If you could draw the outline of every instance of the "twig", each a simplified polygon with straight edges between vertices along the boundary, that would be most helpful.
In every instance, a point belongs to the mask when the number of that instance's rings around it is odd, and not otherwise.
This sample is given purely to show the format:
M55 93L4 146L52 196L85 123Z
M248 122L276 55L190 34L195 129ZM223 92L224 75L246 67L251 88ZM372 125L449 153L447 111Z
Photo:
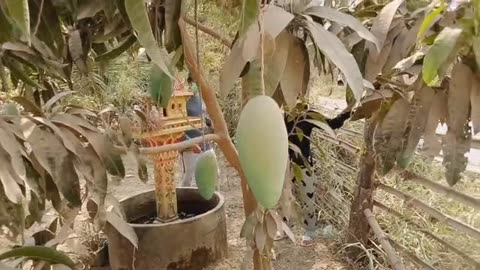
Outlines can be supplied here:
M38 14L37 22L36 22L33 34L33 36L36 36L38 30L39 24L40 24L43 11L44 4L44 0L42 0L40 6Z
M354 154L358 154L360 152L360 148L352 144L337 138L332 137L323 132L320 132L319 135L322 138L331 143L339 146Z
M193 147L201 143L205 140L206 141L212 141L217 142L220 140L220 136L216 134L206 134L204 139L202 136L193 138L188 140L177 143L164 145L155 147L141 148L139 149L141 154L153 154L177 150L181 150Z
M468 195L462 193L450 188L437 183L416 174L412 172L406 171L400 174L403 178L405 180L411 181L424 186L438 193L440 193L450 198L458 201L464 204L472 207L477 210L480 210L480 199L472 197Z
M374 201L374 206L379 208L386 212L403 220L414 227L420 232L434 240L438 242L464 259L473 265L480 269L480 263L476 261L472 258L460 250L441 238L437 236L433 233L426 229L404 215L397 211L377 201Z
M391 265L394 270L406 270L402 263L400 257L396 253L396 252L391 245L387 236L383 232L375 218L370 209L365 209L364 214L366 218L376 237L380 243L386 254L389 260Z
M462 232L469 235L478 240L480 240L480 231L477 229L468 225L449 216L444 214L438 210L431 207L409 194L400 191L394 188L381 183L379 183L378 188L403 200L409 204L423 211L432 217L438 220L438 222L445 224Z
M231 47L232 43L232 41L218 32L206 26L199 23L196 24L195 21L187 17L183 17L184 21L189 24L193 26L198 26L198 29L207 34L218 40L224 45L229 48Z

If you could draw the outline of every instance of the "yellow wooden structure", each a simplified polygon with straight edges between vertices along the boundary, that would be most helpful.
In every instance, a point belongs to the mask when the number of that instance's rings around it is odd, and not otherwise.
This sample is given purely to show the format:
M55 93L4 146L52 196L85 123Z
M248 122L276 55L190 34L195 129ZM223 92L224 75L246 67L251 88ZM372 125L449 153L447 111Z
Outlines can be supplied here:
M193 92L185 91L181 83L177 82L171 98L166 108L158 108L162 118L162 126L157 130L149 130L141 133L139 128L134 134L134 137L139 140L143 147L152 147L165 145L175 143L182 140L184 132L196 128L201 128L201 118L197 117L187 117L187 112L186 107L188 99L193 96ZM157 217L160 222L168 222L178 218L175 173L176 166L179 154L178 150L159 153L149 155L154 163L154 175L157 209ZM149 115L152 107L149 98L146 102L145 114Z

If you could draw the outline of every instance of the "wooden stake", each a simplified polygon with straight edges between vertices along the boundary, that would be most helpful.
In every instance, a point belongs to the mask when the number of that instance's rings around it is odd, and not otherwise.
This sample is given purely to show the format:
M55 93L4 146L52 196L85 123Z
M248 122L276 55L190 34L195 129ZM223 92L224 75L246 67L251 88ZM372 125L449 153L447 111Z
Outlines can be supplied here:
M396 252L391 245L387 236L383 232L375 218L370 209L365 209L364 214L366 218L376 237L380 243L386 254L390 262L393 269L396 270L406 270L400 258L396 253Z

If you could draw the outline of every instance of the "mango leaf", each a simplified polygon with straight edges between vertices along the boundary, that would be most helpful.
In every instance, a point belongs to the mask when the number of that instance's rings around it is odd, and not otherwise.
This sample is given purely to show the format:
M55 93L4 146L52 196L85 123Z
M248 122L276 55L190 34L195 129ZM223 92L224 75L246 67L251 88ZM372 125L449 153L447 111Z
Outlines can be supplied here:
M413 155L420 139L425 129L427 122L430 109L435 93L433 89L425 85L424 87L417 89L410 105L410 107L404 135L405 139L403 145L403 149L402 153L400 157L397 162L401 168L406 168L410 162Z
M134 35L130 35L124 39L114 48L109 51L106 52L95 57L95 61L99 62L111 60L119 56L130 48L137 40L137 39Z
M30 31L30 24L29 7L28 0L4 0L9 14L15 23L15 24L20 30L22 34L22 39L30 45L31 44Z
M63 98L69 95L76 93L75 91L66 91L57 94L49 100L44 104L43 109L45 111L50 111L52 107L55 103L59 101Z
M77 20L80 20L86 18L93 17L105 7L106 1L100 1L100 2L93 0L81 0L83 1L79 1L79 3L77 11Z
M74 206L80 206L81 204L79 179L73 164L73 157L66 149L62 142L52 133L46 130L44 127L36 126L26 138L32 148L33 154L41 165L51 176L56 185L67 201L71 203Z
M135 157L137 162L137 172L139 177L142 182L146 183L148 180L148 173L147 162L145 158L145 157L140 154L139 148L136 144L132 144L131 146L131 150Z
M376 54L373 52L369 52L365 66L365 79L371 82L376 81L376 77L380 74L391 53L393 44L392 44L394 36L387 41L389 42L384 43L384 47L380 51L380 52Z
M440 14L444 11L445 7L445 5L444 1L441 1L440 6L430 11L423 21L420 27L417 35L417 39L421 39L429 28L439 19Z
M254 231L255 235L255 242L256 246L260 253L263 253L263 250L265 246L267 238L267 234L265 230L262 222L258 222L255 227Z
M38 28L36 28L36 33L32 33L36 36L32 36L32 44L36 48L38 48L38 44L41 42L46 46L52 51L53 51L56 58L60 58L63 56L65 44L64 35L62 31L62 25L61 23L55 7L52 3L52 0L45 0L41 1L35 0L37 1L30 1L30 7L29 5L30 13L30 17L32 22L39 22ZM37 37L39 41L36 41Z
M305 13L309 15L318 17L330 20L349 27L355 31L360 37L367 40L375 45L377 52L381 50L380 44L375 36L356 18L350 15L344 13L332 8L321 6L313 6L305 10Z
M374 132L374 148L378 161L378 165L384 167L379 172L383 175L387 174L394 166L402 148L402 144L405 126L409 110L408 102L402 98L398 98L393 102L383 118L378 124Z
M329 135L335 138L336 136L336 135L332 128L325 122L327 121L323 121L311 119L305 119L302 121L308 122L312 124L316 127L321 129L327 133Z
M181 9L182 5L182 1L174 0L165 0L163 5L165 10L165 46L168 52L174 51L180 46L182 41L179 28L178 21L180 17Z
M273 54L265 57L264 62L264 72L265 94L272 96L278 87L281 79L284 75L284 71L286 67L287 59L289 52L290 45L294 37L284 30L283 32L279 34L275 40L275 50Z
M238 38L236 42L234 42L229 55L225 59L220 72L220 95L223 99L227 96L235 84L246 64L250 61L257 55L258 49L258 45L260 41L260 35L258 25L252 25L247 32ZM245 47L251 47L248 51ZM249 42L249 46L245 45Z
M265 223L267 232L269 237L273 239L275 238L278 230L277 229L277 224L274 217L272 215L270 211L266 213L265 219Z
M92 193L92 198L100 210L98 210L96 214L102 225L106 217L98 216L102 214L102 209L104 209L104 205L107 192L108 178L102 161L91 145L84 147L80 139L69 129L62 126L61 130L68 139L76 145L76 151L79 157L78 161L75 162L75 166L87 181L87 185L90 193Z
M466 168L468 160L465 154L470 150L471 134L469 123L470 99L470 93L472 89L472 78L473 74L470 68L466 65L462 63L456 63L452 71L452 76L448 93L447 106L448 106L447 123L448 128L443 145L443 151L444 155L443 164L446 169L446 178L449 185L453 187L461 178L461 174Z
M35 116L43 117L43 113L41 109L36 105L32 102L26 98L21 96L16 96L18 97L13 97L12 100L18 103L23 107L26 112L30 112Z
M173 91L173 80L156 65L153 65L151 69L150 76L150 96L153 102L157 105L165 109L167 106Z
M241 229L240 236L242 238L246 238L244 237L250 236L254 233L254 229L258 221L257 216L255 212L252 212L246 219Z
M295 178L295 180L299 182L303 180L303 171L299 165L293 162L291 162L291 164Z
M286 60L284 68L280 78L280 86L286 105L289 107L294 107L298 97L306 93L307 89L307 84L310 77L310 63L308 60L308 52L303 42L298 38L289 36L289 48L287 52ZM280 50L280 48L276 48L276 52ZM279 58L277 61L281 61Z
M9 61L9 62L4 63L6 67L8 67L10 71L10 75L12 82L16 88L18 85L18 81L20 80L30 86L41 89L42 87L34 80L29 77L23 70L18 62Z
M242 12L239 31L240 36L241 36L246 33L252 24L257 21L259 8L258 7L258 1L256 0L245 0L244 2L243 0Z
M107 222L123 236L131 242L134 247L138 249L138 238L134 230L123 218L119 216L115 213L110 211L107 211Z
M424 81L428 86L433 81L438 74L439 70L445 63L454 49L463 31L461 28L457 28L445 27L439 34L435 39L434 43L425 55L422 72Z
M82 39L79 30L74 30L69 33L68 46L70 54L72 58L72 59L82 74L87 75L88 73L88 67L86 61L86 56L84 55L84 51Z
M334 35L323 28L323 26L313 22L307 21L308 29L316 47L320 49L325 56L342 71L348 84L351 88L357 101L359 101L363 94L363 78L354 57L346 49L342 42Z
M11 133L8 127L3 120L0 120L0 144L2 148L6 151L9 157L10 162L16 175L22 182L26 181L26 170L23 157L27 155L23 149L24 146L18 141L13 133Z
M372 26L370 30L372 34L376 37L377 41L377 48L383 48L386 39L393 20L396 12L400 6L405 0L394 0L383 7L379 14L373 19ZM375 56L379 55L377 54L374 53L374 57Z
M3 260L11 258L15 258L24 257L29 259L46 261L50 263L58 264L62 264L67 266L73 270L75 268L75 264L65 253L61 252L49 247L39 246L26 246L22 247L13 249L0 254L0 260Z
M133 28L135 29L137 37L140 43L145 49L147 53L152 60L155 65L167 75L173 79L175 78L171 73L166 64L165 61L167 58L166 53L161 51L161 50L158 46L153 34L149 21L145 6L144 1L132 0L125 0L125 8Z
M15 173L11 165L10 166L10 161L6 152L0 147L0 180L3 186L3 189L7 198L14 204L19 204L23 201L24 197L20 188L18 184L19 184Z
M432 158L439 154L442 146L440 141L436 135L436 130L440 121L445 121L447 114L445 108L447 108L447 98L446 91L442 90L442 91L436 93L432 101L431 107L429 111L427 122L425 127L424 136L424 143L423 150L427 156Z
M286 10L275 5L268 5L264 10L263 15L264 31L270 35L274 40L285 28L293 19L294 15Z
M474 134L476 134L480 132L480 78L478 74L474 74L472 77L472 87L470 96L471 110L471 118L473 126L473 130Z

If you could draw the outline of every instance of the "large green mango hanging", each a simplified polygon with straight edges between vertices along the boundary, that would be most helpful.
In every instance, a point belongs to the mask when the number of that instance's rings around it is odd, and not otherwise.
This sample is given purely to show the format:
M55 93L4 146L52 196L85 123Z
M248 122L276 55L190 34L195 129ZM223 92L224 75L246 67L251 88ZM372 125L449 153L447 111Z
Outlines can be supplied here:
M281 110L273 99L264 95L252 98L243 109L238 124L236 137L237 141L236 145L239 153L240 162L250 188L258 203L266 209L271 209L275 207L281 195L288 162L288 135Z
M217 182L218 168L216 156L214 151L211 149L202 153L198 156L195 171L195 178L198 189L200 194L203 198L207 200L211 199L215 191Z

